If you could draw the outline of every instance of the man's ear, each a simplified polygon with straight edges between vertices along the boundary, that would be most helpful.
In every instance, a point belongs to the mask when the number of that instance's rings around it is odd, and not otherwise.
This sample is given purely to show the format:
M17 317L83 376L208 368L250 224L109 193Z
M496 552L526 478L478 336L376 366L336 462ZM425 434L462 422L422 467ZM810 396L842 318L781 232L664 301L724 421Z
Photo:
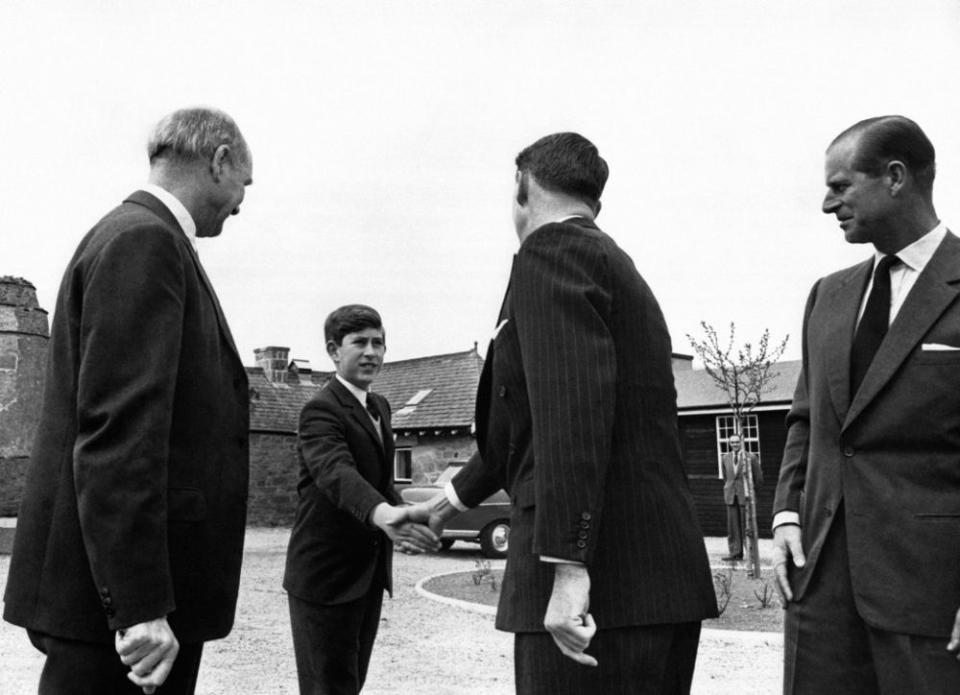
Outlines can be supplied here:
M903 162L897 160L893 160L887 164L886 171L886 175L889 181L889 188L891 196L895 197L899 194L906 182L908 175L907 169Z
M224 144L217 147L210 162L211 173L215 181L219 182L223 174L223 170L226 160L231 156L230 147Z
M333 340L329 340L326 344L327 353L330 357L335 363L339 361L339 345Z

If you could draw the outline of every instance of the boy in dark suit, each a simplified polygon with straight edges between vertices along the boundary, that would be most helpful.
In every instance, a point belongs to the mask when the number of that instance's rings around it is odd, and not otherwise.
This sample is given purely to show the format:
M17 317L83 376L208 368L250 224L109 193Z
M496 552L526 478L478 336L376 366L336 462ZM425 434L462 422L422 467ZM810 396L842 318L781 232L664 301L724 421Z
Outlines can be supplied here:
M439 540L427 527L411 521L421 507L400 507L393 486L393 439L388 401L368 389L381 368L386 339L380 315L367 305L347 305L328 315L324 327L327 351L336 366L336 376L302 409L298 441L300 465L297 514L290 540L283 586L288 594L300 693L357 695L363 686L380 618L383 591L392 592L391 565L393 543L406 552L438 549Z

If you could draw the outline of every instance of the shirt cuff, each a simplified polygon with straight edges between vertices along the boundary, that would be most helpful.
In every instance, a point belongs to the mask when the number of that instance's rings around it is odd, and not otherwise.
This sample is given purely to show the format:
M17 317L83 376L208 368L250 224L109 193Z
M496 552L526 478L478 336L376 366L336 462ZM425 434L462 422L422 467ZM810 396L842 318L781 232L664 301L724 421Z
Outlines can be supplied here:
M800 526L800 522L799 513L794 511L781 511L774 516L772 524L772 529L776 529L778 526L787 525L795 525Z
M463 504L459 498L451 482L447 482L444 489L445 495L452 506L460 512L468 511L468 507Z
M541 562L549 563L554 564L568 564L578 566L585 566L582 562L559 558L551 556L540 555L539 558Z

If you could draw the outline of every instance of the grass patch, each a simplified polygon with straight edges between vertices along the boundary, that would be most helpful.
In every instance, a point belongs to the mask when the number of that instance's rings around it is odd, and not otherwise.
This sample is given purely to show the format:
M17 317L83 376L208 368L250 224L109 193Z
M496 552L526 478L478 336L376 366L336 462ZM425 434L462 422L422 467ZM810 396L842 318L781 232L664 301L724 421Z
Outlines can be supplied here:
M768 569L762 570L760 579L751 579L745 569L724 570L714 570L716 589L719 585L715 575L729 577L729 600L720 618L703 621L703 628L783 632L783 611L776 591L773 571ZM429 592L451 598L496 607L499 597L499 588L504 571L479 569L435 577L424 583L423 587ZM765 583L769 600L766 607L761 606ZM726 599L718 588L718 602L722 605Z

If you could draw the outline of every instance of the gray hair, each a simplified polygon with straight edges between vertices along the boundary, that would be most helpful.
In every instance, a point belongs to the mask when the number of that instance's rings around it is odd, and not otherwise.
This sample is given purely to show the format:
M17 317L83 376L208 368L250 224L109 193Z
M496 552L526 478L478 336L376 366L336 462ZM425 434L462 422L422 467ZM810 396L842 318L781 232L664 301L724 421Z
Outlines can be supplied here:
M220 145L227 145L236 153L239 162L249 163L249 151L246 143L236 124L230 116L219 110L207 107L196 107L177 110L161 119L154 129L148 141L147 150L150 163L161 157L167 157L187 161L198 159L210 159Z

